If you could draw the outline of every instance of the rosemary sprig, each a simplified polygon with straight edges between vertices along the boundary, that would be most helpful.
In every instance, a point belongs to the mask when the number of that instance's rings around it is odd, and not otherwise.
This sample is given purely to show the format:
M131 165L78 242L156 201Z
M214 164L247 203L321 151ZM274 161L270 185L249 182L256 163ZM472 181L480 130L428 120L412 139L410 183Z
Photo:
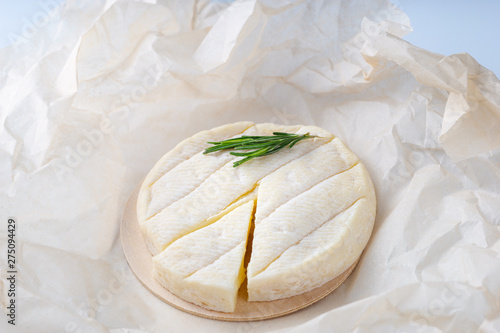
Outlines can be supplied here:
M273 132L273 136L248 136L244 135L240 137L217 142L209 142L207 143L215 145L204 150L204 155L218 151L232 149L237 151L244 150L248 150L245 152L230 152L231 155L245 157L233 163L233 167L236 167L254 158L270 155L286 147L291 148L300 141L305 139L317 137L311 135L308 133L302 135L298 134L278 132Z

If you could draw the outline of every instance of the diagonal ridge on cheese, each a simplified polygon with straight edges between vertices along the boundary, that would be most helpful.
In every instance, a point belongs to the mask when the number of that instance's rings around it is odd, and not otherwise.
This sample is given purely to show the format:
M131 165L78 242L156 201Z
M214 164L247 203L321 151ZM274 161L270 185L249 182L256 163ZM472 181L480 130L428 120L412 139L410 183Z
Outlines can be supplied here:
M172 293L188 301L206 308L233 312L239 287L246 276L249 301L270 301L300 294L320 286L336 277L357 261L366 245L372 231L376 209L375 191L367 171L357 157L333 134L314 126L287 126L241 122L202 132L184 141L160 160L149 173L140 190L137 206L139 223L147 244L154 255L154 275ZM292 149L284 149L272 155L252 160L236 168L231 165L235 157L223 152L205 155L200 154L210 141L219 141L242 134L255 135L270 135L274 132L309 133L316 138L301 141ZM244 259L248 241L252 247ZM246 272L244 265L248 261Z
M248 281L248 288L249 300L268 301L296 295L316 288L331 280L344 271L355 262L365 247L372 231L375 214L375 207L372 202L372 198L361 198L350 207L333 218L289 248L274 261L262 272Z
M144 223L145 233L151 236L151 242L153 253L159 253L175 240L206 225L209 218L221 211L237 198L252 189L257 182L280 167L292 161L332 140L332 136L312 139L306 144L299 142L293 149L280 151L263 159L252 160L235 169L230 162L215 172L194 190L184 197L163 210Z
M253 122L245 121L217 127L210 130L202 131L184 140L178 144L158 161L153 168L152 173L148 175L149 180L145 182L148 186L153 185L159 178L179 164L205 149L207 141L215 140L216 141L222 141L241 134L255 125Z
M205 307L218 311L229 312L233 312L235 308L239 289L245 278L244 258L247 244L243 242L222 256L213 263L190 276L184 280L190 287L189 294L199 290L200 294L204 296L200 304ZM183 286L183 291L185 294L185 286ZM215 303L214 300L222 300ZM229 267L233 269L225 269ZM200 298L199 296L194 299Z
M240 122L221 126L208 130L202 131L182 141L160 159L151 170L142 184L137 203L137 211L139 223L142 224L144 220L150 217L147 212L152 196L149 188L160 178L179 164L205 149L208 141L214 140L221 141L237 135L243 132L256 124L248 122Z
M153 258L155 276L172 292L182 298L199 305L218 311L234 311L238 289L244 279L244 271L243 264L248 236L254 208L254 201L252 200L231 211L209 226L198 230L176 241L164 251Z
M278 208L270 215L255 225L254 236L252 247L252 257L248 266L248 275L249 279L263 271L268 265L287 249L322 224L347 208L360 198L366 195L369 189L366 185L366 180L363 166L359 164L341 173L332 176L317 184L308 190L296 196ZM257 206L259 206L260 194L264 184L260 186Z
M204 181L216 171L223 167L226 163L231 163L237 157L229 154L209 154L205 155L202 150L190 158L180 163L160 178L150 187L151 195L151 200L147 212L147 219L153 216L176 201L184 197L194 190ZM243 135L255 135L258 133L256 128L252 126L240 134Z
M184 278L207 266L245 240L251 219L254 205L254 201L251 201L235 209L207 227L198 230L176 241L164 251L155 258L155 260L160 260L172 270L180 274Z
M339 139L336 138L326 144L291 162L262 179L260 183L259 202L256 213L255 220L255 224L259 224L261 220L268 216L281 205L329 177L346 170L358 163L358 159L352 152L351 153Z
M191 192L216 171L223 167L226 164L232 163L232 161L238 157L225 153L220 153L203 155L203 149L189 158L179 163L174 167L167 171L150 186L150 193L151 198L147 209L146 220L150 218L176 201L182 198ZM273 131L281 131L283 127L270 128L269 126L253 125L243 132L231 137L243 135L271 135ZM226 135L232 132L226 131L222 131L220 127L216 137L212 132L212 138L202 137L207 139L202 148L206 148L208 141L219 141L230 138ZM291 132L305 133L309 127L303 127L295 126ZM242 125L234 127L241 129ZM245 122L245 126L249 125Z

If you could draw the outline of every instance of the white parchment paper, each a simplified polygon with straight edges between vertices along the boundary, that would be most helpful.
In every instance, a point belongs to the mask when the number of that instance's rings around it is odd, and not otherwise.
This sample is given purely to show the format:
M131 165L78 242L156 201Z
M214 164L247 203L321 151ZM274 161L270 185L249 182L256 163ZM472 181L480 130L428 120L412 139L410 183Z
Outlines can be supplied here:
M9 48L0 51L0 219L2 309L6 311L6 266L7 217L17 221L17 326L8 325L6 316L0 320L1 332L415 332L500 332L500 84L496 77L467 54L444 56L415 47L401 39L411 30L407 15L386 1L281 1L85 1L69 0L59 7L40 8L40 18ZM261 322L239 323L218 322L195 317L170 307L148 292L133 275L124 259L119 238L119 223L126 199L158 158L183 139L203 129L241 120L322 126L339 136L365 163L373 179L378 197L378 212L373 235L356 270L340 288L325 299L293 315Z

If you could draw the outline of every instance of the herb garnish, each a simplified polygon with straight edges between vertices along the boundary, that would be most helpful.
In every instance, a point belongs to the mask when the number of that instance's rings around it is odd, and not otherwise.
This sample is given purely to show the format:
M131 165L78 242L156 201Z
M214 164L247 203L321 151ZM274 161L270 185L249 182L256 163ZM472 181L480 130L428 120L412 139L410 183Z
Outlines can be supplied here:
M316 137L307 133L302 135L298 134L278 132L273 132L273 136L248 136L244 135L240 137L217 142L209 142L207 143L215 145L204 150L204 154L212 153L218 151L230 149L237 150L249 150L246 152L230 152L231 155L244 157L244 158L233 163L233 167L236 167L254 158L272 154L286 147L291 148L297 143L302 140Z

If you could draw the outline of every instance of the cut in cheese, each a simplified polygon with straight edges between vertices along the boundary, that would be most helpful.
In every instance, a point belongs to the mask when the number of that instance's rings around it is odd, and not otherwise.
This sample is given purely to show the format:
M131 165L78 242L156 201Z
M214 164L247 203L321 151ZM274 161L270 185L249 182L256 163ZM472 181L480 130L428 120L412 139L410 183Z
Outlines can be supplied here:
M233 168L233 159L237 158L225 152L214 154L215 158L226 160L227 154L232 158L221 167L215 169L197 186L191 185L195 180L190 177L184 180L185 186L193 189L186 194L180 195L179 199L165 206L161 211L142 223L149 240L150 247L154 254L159 253L177 239L207 225L210 217L217 214L232 203L235 199L252 190L261 179L270 174L282 166L298 158L334 138L330 135L309 141L307 145L297 144L293 149L280 151L263 159L252 160L243 167ZM267 135L281 128L269 128L258 129L254 134ZM180 168L189 163L188 159L177 166ZM211 159L207 157L207 163L212 163ZM171 191L178 192L179 190L175 188ZM190 169L193 174L197 171ZM168 177L169 173L161 177Z
M322 285L341 273L354 263L361 253L370 235L375 214L373 188L364 167L358 164L351 168L327 178L279 207L272 213L255 225L252 258L248 267L248 288L249 300L267 301L291 296L311 290Z
M254 205L253 200L238 207L230 212L219 220L208 226L192 233L175 242L160 254L153 258L154 268L154 273L158 280L173 293L188 301L212 310L227 312L232 312L235 308L238 290L245 277L243 264Z
M158 162L147 176L141 188L137 205L138 220L154 259L155 275L164 286L179 297L204 307L221 311L233 311L238 288L246 275L248 281L248 297L250 301L269 301L297 295L319 287L343 272L359 258L369 239L375 218L376 202L373 185L363 164L340 140L321 128L310 126L284 126L243 122L222 126L196 135L182 142ZM285 148L274 154L251 160L234 169L233 163L236 157L224 151L203 156L203 150L209 146L206 142L223 140L242 135L271 135L272 132L309 133L316 138L301 141L291 149ZM251 219L254 221L252 251L246 274L242 266Z

